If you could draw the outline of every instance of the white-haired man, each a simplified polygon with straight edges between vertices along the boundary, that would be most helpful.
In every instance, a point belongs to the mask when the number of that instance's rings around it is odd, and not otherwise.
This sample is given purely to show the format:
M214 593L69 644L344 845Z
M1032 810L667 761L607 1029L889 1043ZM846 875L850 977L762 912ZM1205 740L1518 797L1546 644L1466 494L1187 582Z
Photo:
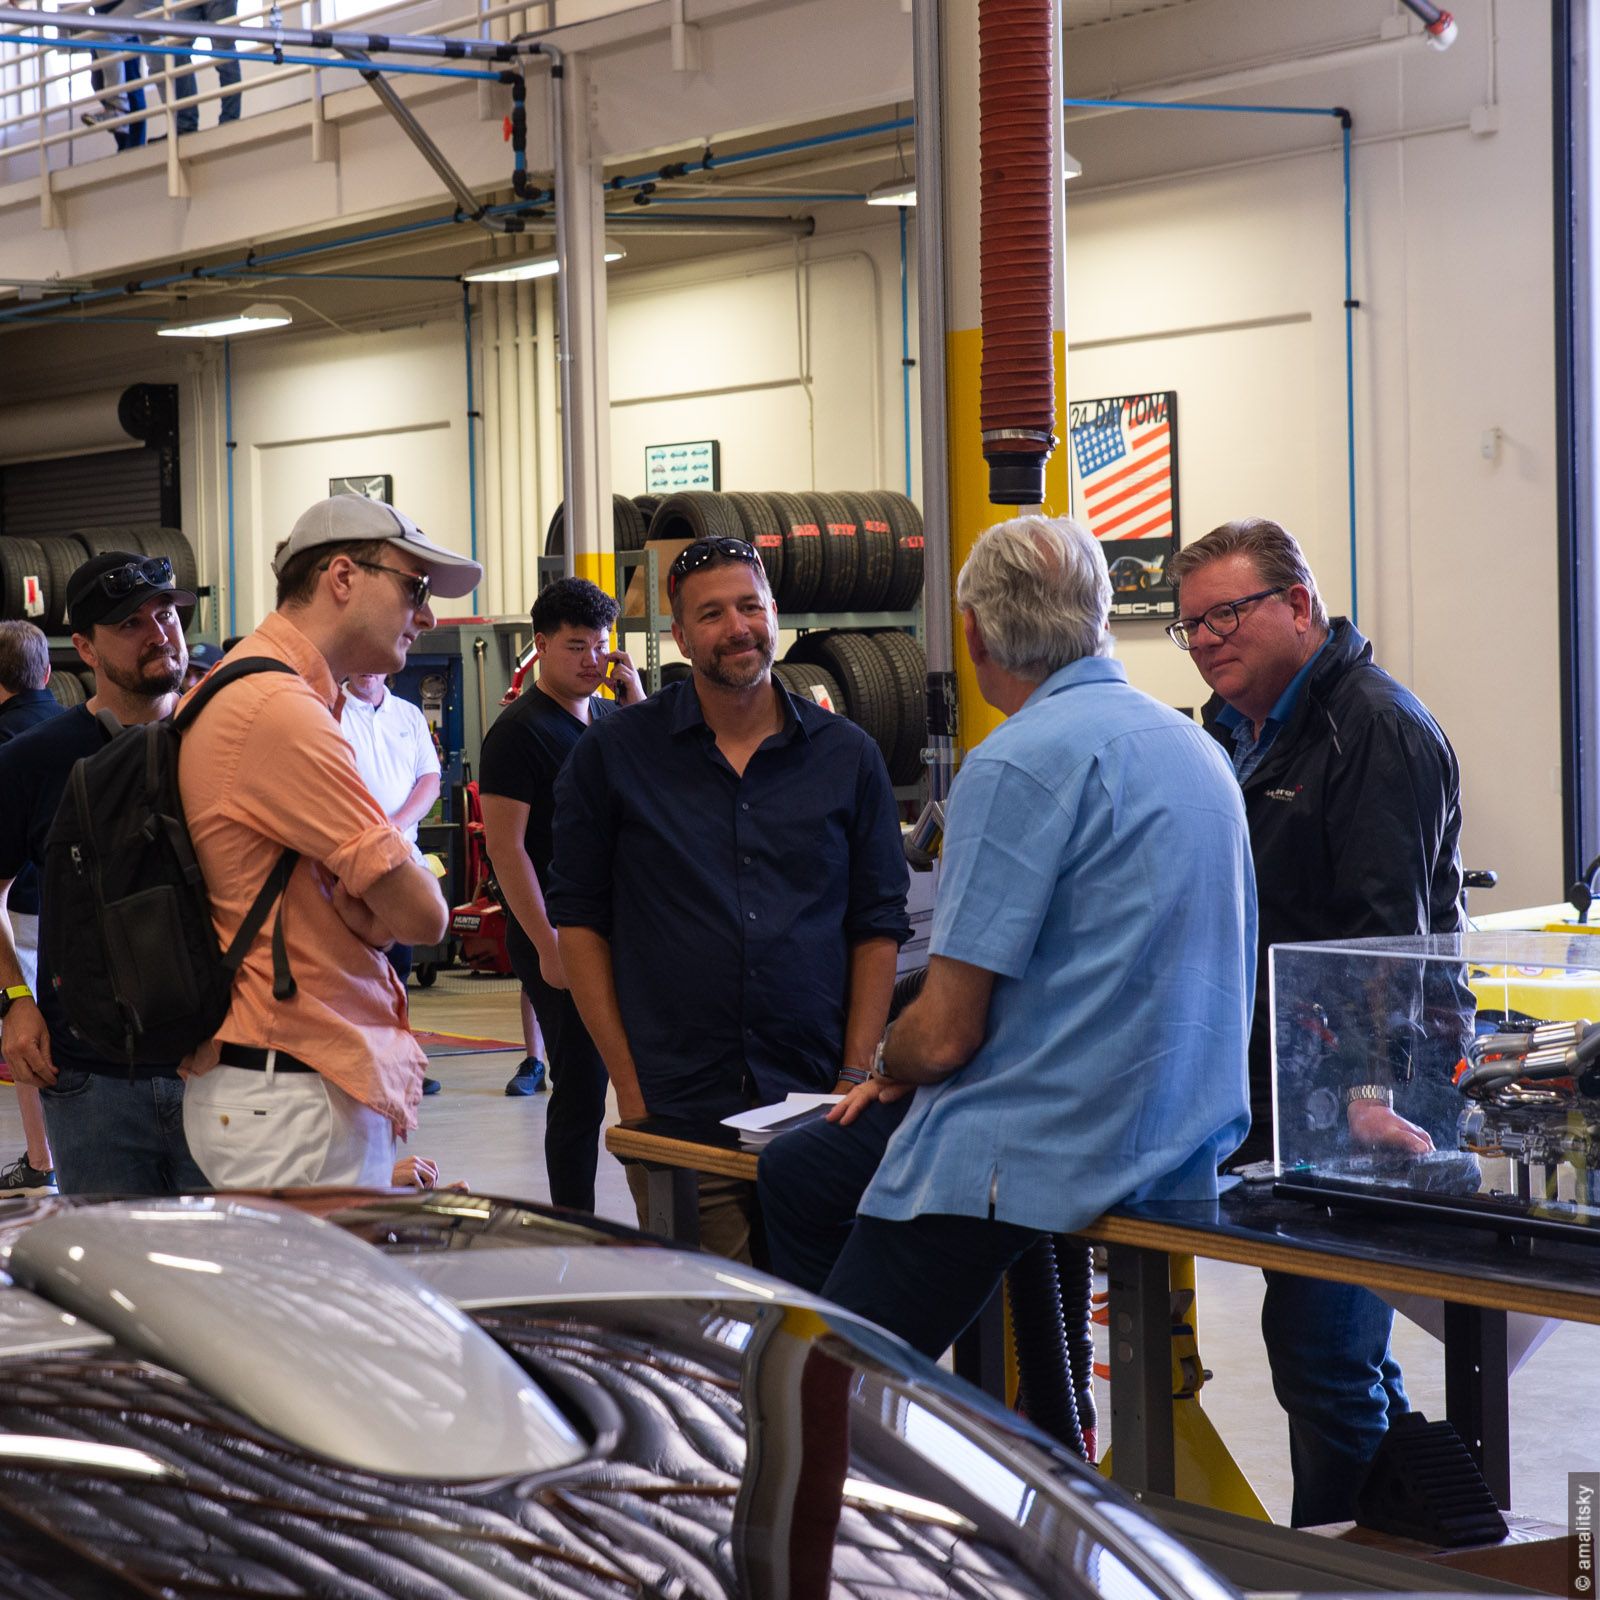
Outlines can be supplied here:
M1108 648L1109 577L1098 542L1075 521L1025 517L988 530L959 575L956 600L982 695L1009 719L968 755L951 791L926 988L882 1037L870 1075L824 1123L776 1140L762 1156L759 1194L774 1268L938 1355L978 1313L1008 1267L1042 1233L1072 1232L1120 1200L1214 1198L1217 1166L1247 1129L1246 1051L1255 964L1255 912L1246 818L1227 761L1195 723L1131 688Z

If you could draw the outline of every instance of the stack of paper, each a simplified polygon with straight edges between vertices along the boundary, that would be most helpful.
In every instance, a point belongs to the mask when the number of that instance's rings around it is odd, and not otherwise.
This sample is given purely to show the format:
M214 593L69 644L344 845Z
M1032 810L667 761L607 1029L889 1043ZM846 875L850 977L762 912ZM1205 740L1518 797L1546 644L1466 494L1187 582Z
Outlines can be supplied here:
M741 1149L758 1150L780 1134L824 1117L830 1107L845 1097L836 1094L790 1093L784 1102L757 1108L722 1119L722 1125L732 1128L738 1133Z

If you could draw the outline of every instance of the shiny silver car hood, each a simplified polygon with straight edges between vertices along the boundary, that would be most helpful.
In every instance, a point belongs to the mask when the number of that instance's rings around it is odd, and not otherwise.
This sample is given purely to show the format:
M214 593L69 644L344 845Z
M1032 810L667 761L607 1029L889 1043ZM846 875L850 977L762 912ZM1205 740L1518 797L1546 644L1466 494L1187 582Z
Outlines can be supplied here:
M790 1597L794 1600L870 1600L893 1595L1235 1600L1236 1593L1114 1488L890 1338L770 1279L708 1258L655 1248L622 1231L496 1200L365 1196L335 1213L346 1251L257 1201L214 1201L179 1223L188 1208L49 1204L0 1220L0 1255L35 1300L9 1347L0 1303L0 1592L125 1595L418 1596ZM495 1370L448 1425L424 1373L407 1378L432 1421L418 1433L426 1456L396 1472L352 1461L348 1438L372 1436L364 1404L390 1414L397 1390L380 1351L433 1340L392 1339L392 1323L415 1315L469 1347L461 1321L543 1399L578 1453L522 1472L468 1482L438 1466L462 1458L446 1434L501 1440L509 1388ZM328 1363L338 1426L296 1438L276 1419L277 1389L307 1378L306 1348L362 1325L359 1364ZM274 1293L240 1284L237 1308L211 1290L252 1255L278 1286ZM222 1274L193 1266L116 1260L132 1251L228 1264ZM65 1441L61 1460L37 1460L33 1441ZM68 1570L80 1581L57 1592L38 1580ZM20 1335L29 1317L46 1319L46 1336ZM310 1406L285 1413L308 1432Z

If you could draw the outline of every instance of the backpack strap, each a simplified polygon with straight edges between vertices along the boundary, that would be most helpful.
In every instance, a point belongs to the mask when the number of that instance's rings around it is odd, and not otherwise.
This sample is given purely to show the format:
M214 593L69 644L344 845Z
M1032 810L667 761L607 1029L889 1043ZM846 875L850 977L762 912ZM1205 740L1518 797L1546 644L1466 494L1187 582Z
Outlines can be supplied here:
M258 935L273 904L281 901L292 873L300 858L299 853L291 849L285 849L263 883L223 957L223 967L231 979L235 977L250 946ZM272 937L274 998L283 1001L293 998L297 987L290 971L283 931L283 909L280 902Z
M292 873L300 858L297 851L286 848L268 875L224 955L222 964L230 979L235 978L250 945L258 935L274 903L279 904L272 937L273 997L281 1002L293 998L298 988L290 970L284 933L282 900ZM185 731L215 694L236 680L262 672L296 673L294 666L271 657L243 657L224 663L212 671L178 712L172 725L180 732Z
M274 657L242 657L223 663L211 672L180 709L173 720L173 725L181 731L187 728L215 694L225 687L241 678L268 671L295 674L296 668Z

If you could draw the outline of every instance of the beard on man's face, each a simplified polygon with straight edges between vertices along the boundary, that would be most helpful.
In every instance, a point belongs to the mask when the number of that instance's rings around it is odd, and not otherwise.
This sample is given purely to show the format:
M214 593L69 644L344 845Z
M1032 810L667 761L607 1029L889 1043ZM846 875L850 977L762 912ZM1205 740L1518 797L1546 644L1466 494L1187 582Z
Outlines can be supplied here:
M102 657L96 670L124 693L138 697L154 699L174 693L181 687L188 654L183 646L150 645L141 653L137 666L130 672Z

